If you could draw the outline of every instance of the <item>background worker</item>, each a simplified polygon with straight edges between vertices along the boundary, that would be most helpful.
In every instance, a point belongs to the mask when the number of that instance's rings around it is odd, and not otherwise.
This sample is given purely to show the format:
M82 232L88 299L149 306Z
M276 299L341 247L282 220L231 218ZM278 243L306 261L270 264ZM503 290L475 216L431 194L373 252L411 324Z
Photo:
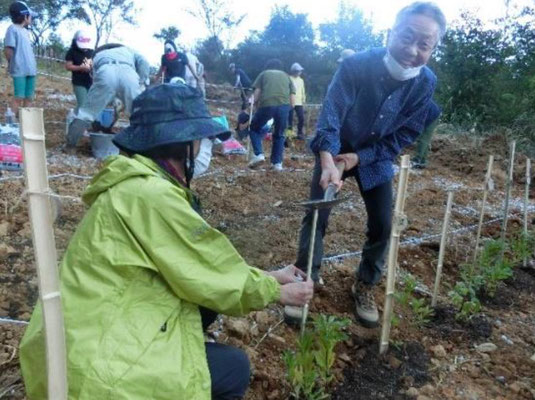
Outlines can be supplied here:
M178 77L186 81L186 69L188 69L196 81L199 81L199 77L193 67L189 62L187 55L183 52L179 52L175 44L172 40L166 40L164 44L164 53L161 58L161 63L160 68L157 74L157 81L160 82L162 75L164 83L169 83L171 79Z
M229 64L229 70L233 76L234 88L240 90L240 97L242 101L241 108L242 111L246 110L248 106L248 94L252 87L252 81L242 68L240 68L234 63Z
M293 123L294 109L297 116L298 122L297 140L305 140L304 127L304 105L306 102L306 95L305 84L301 76L304 69L298 62L292 64L290 71L290 78L294 86L296 94L293 107L289 110L289 117L288 130L293 130Z
M186 84L192 87L197 88L203 93L203 97L206 97L206 92L205 71L204 66L199 60L197 56L190 52L187 52L186 55L188 60L189 68L186 68L185 75L185 80ZM192 71L195 71L196 76L193 75Z
M249 163L249 167L253 168L265 161L262 142L264 136L261 132L262 129L269 120L273 118L274 122L273 127L271 161L271 169L278 171L283 171L283 161L285 138L285 132L288 122L289 109L293 106L295 98L295 89L289 76L282 70L283 66L281 61L277 59L272 59L267 62L264 70L257 78L253 84L254 90L254 98L257 108L251 123L251 130L250 134L254 155Z
M367 238L352 290L355 301L355 313L359 321L366 327L376 327L379 323L379 315L375 301L374 289L381 279L391 230L393 162L403 148L414 142L423 130L425 121L436 84L436 77L426 65L445 32L446 22L442 12L434 3L416 2L402 9L398 14L388 39L387 47L362 52L346 58L339 67L329 87L317 125L316 135L311 144L311 149L317 154L310 192L311 200L323 199L325 189L332 183L341 188L343 178L354 177L364 201L367 214ZM318 282L323 253L323 238L326 232L329 210L320 210L316 234L313 263L313 279ZM296 266L304 270L307 265L313 213L309 211L302 222ZM286 307L285 312L287 320L301 320L301 308ZM345 167L344 174L341 178L335 162L343 162Z
M12 78L14 89L14 96L12 102L12 110L17 118L18 112L20 106L29 107L34 97L37 66L29 34L29 27L32 22L32 18L37 15L23 1L17 1L10 4L9 11L12 23L8 28L4 40L4 54L8 64L8 71Z
M86 103L88 91L92 84L92 78L91 74L92 64L92 60L94 53L94 43L91 35L83 30L79 30L75 34L70 47L65 56L65 68L72 72L72 84L77 103L76 112Z
M147 90L136 99L130 126L115 136L114 143L129 156L116 156L108 159L103 168L93 179L83 195L83 201L90 207L68 246L61 264L60 286L68 353L69 398L80 400L113 399L148 400L194 399L199 400L234 400L243 397L250 381L249 361L244 351L218 343L205 343L203 332L220 313L236 316L262 309L271 303L302 305L312 298L314 284L298 280L305 274L291 266L271 273L247 265L226 237L207 223L199 213L199 203L189 187L196 170L200 141L205 138L228 134L227 129L212 119L199 91L186 85L160 85ZM20 346L20 361L28 399L46 399L46 360L42 324L42 308L38 303Z
M441 113L440 107L432 100L430 103L428 112L424 126L425 126L423 133L419 137L416 143L416 153L412 160L412 167L418 169L424 169L427 165L427 158L433 135L438 124Z
M69 125L67 137L67 151L73 151L82 135L98 117L102 111L117 97L122 103L127 114L131 113L133 100L141 93L142 89L148 82L150 66L147 60L139 52L120 44L108 44L96 49L93 61L93 83L88 92L86 103L77 112L74 119Z

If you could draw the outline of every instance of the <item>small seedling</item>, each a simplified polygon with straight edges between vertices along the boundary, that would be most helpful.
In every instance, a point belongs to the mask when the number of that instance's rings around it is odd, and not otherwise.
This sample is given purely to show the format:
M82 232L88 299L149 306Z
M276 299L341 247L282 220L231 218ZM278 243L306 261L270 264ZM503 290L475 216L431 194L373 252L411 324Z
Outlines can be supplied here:
M404 288L400 291L395 293L396 302L400 305L405 307L409 305L410 300L412 297L417 285L417 281L410 273L404 276L401 287Z
M335 360L334 347L340 342L347 339L347 335L342 331L348 326L350 322L348 319L338 319L332 316L319 315L314 322L314 329L316 337L316 346L315 357L316 363L319 368L320 376L324 384L329 383L332 379L330 372Z
M511 277L513 273L512 268L512 263L506 258L501 256L507 247L506 243L500 240L491 240L486 243L480 257L479 266L481 273L484 287L487 294L492 297L495 295L499 283Z
M306 331L300 338L297 343L297 352L286 351L282 356L287 368L287 377L292 389L291 395L296 399L309 399L318 400L326 398L322 387L317 385L318 379L319 378L315 363L314 350L314 339L312 333Z
M414 316L414 322L416 326L420 327L425 325L429 323L434 313L433 309L426 303L425 299L421 298L413 298L410 303Z
M312 331L307 331L298 339L296 352L287 351L282 355L287 368L287 378L292 390L291 394L295 399L322 400L329 397L325 392L325 388L332 380L331 369L335 360L335 354L334 349L337 343L346 339L347 335L342 331L349 325L350 321L346 319L338 319L332 316L321 315L314 319L312 326Z
M428 305L426 303L425 299L421 298L417 298L413 295L417 286L417 281L411 274L407 274L403 279L402 286L403 289L395 294L397 303L403 308L412 310L413 316L412 321L415 326L420 327L429 322L433 314L432 308ZM399 325L399 317L393 315L392 320L393 327Z
M513 265L515 265L521 262L525 259L529 259L533 254L535 247L535 232L529 232L526 234L522 233L516 237L511 240L510 245L511 256Z
M477 265L463 265L461 268L461 281L457 282L454 287L449 293L450 298L457 310L456 318L460 320L466 320L476 313L480 311L481 306L478 298L477 297L477 293L483 284L483 278L476 270Z

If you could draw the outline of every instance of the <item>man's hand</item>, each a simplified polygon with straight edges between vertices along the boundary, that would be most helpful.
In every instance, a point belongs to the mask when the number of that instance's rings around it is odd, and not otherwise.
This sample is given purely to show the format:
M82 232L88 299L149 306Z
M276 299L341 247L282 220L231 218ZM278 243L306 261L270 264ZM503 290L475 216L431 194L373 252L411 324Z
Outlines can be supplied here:
M319 184L325 191L330 183L337 185L337 192L341 189L343 182L341 178L340 174L334 162L332 155L329 152L324 151L320 152L320 156L322 172Z
M284 305L299 306L303 306L312 299L313 295L314 284L312 280L307 280L309 281L294 283L289 283L281 286L281 292L280 303Z
M307 278L305 273L293 265L289 265L276 271L267 272L269 273L267 274L272 276L282 285L290 283L299 282Z
M347 153L343 154L340 154L334 157L334 160L336 163L343 162L345 163L344 171L347 171L352 169L356 166L357 166L359 162L359 158L357 154L355 153Z

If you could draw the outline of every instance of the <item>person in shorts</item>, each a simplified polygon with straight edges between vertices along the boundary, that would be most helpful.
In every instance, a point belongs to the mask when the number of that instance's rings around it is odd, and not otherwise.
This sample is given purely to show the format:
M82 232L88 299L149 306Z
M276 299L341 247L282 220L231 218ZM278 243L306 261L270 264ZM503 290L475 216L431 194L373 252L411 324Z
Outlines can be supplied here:
M36 15L27 4L21 1L16 1L11 4L9 8L10 16L13 24L8 27L4 40L4 52L8 65L8 69L9 73L13 79L14 93L14 97L12 103L12 109L17 116L20 105L26 107L30 106L34 96L35 88L35 80L37 72L37 68L35 56L33 51L28 28L31 24L32 20Z

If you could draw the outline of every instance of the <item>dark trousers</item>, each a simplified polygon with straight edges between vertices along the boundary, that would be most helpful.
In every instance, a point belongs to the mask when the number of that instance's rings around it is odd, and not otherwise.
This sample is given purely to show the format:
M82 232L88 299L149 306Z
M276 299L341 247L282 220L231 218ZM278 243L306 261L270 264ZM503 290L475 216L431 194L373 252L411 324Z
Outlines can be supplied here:
M302 105L298 105L290 109L289 114L288 128L292 130L293 126L294 109L297 116L298 122L298 129L297 136L300 138L304 137L303 128L304 130L304 108Z
M280 105L278 106L272 106L260 107L255 113L251 122L250 135L253 150L255 155L263 154L262 141L265 135L261 130L272 117L274 121L273 125L272 144L271 163L273 164L282 163L284 150L285 137L284 132L287 126L290 105Z
M364 245L360 264L357 273L357 279L367 284L372 285L379 282L382 275L392 224L392 182L390 181L367 191L363 191L357 172L357 168L344 173L344 179L350 176L354 177L357 182L366 207L367 215L367 239ZM330 209L319 210L314 250L313 254L312 277L316 282L319 278L319 272L323 255L323 240L328 224ZM308 253L312 224L313 212L309 210L303 220L300 233L298 255L295 265L302 270L306 271L308 259ZM310 200L323 199L324 192L319 183L321 175L321 164L317 157L313 175L310 192Z
M250 377L250 365L248 357L244 351L234 347L217 343L205 343L208 366L211 377L211 391L213 400L233 400L243 398L249 385ZM214 322L217 317L217 313L204 307L200 307L203 331L207 329L210 324Z
M240 97L242 102L241 106L241 110L243 111L247 110L249 106L249 102L248 99L253 89L251 88L245 87L241 87L240 90Z

